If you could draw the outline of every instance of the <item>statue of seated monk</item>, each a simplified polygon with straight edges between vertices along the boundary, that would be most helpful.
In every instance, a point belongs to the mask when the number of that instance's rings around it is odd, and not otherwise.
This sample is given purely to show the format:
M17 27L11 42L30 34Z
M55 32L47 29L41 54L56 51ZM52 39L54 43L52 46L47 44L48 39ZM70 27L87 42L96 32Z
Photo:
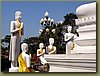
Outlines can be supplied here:
M47 63L47 62L44 57L45 49L43 49L44 45L43 43L40 43L39 46L40 49L37 49L37 55L39 58L41 62L42 65L43 63L43 65Z
M30 58L31 60L31 56L26 53L28 50L28 44L24 43L23 42L21 46L22 52L19 56L18 58L19 68L19 72L32 72L34 70L29 66L31 65L30 62L31 64Z
M43 49L44 45L45 44L41 43L39 45L39 49L37 49L37 57L39 57L40 63L41 64L37 66L38 71L43 72L49 72L50 66L44 57L45 51L45 49Z
M46 46L46 51L47 49L48 54L52 54L56 53L56 48L57 47L53 46L54 42L54 38L49 38L49 44L50 44L47 48Z

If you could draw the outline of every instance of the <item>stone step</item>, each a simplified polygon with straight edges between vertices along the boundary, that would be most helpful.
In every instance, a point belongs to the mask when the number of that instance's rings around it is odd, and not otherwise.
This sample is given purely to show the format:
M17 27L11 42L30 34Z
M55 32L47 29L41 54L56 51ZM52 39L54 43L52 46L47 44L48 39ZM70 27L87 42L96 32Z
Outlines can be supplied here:
M50 62L48 63L52 66L56 66L55 67L57 66L63 68L61 67L67 68L80 69L80 68L83 69L92 70L96 71L96 64L97 63L93 64L88 63L90 64L80 63L58 63Z
M96 46L83 46L79 47L81 46L77 46L70 52L73 53L83 53L83 54L85 53L90 54L88 53L92 53L96 54Z
M62 54L64 55L46 55L45 57L47 61L51 66L55 66L67 68L81 68L85 69L92 70L96 71L96 54L78 54L66 55Z
M43 56L47 59L49 59L49 58L53 60L54 59L81 59L79 60L84 59L95 59L96 61L96 53L87 53L89 54L85 53L82 53L78 54L68 54L70 55L64 54L49 54L51 55L46 54Z
M91 70L95 70L96 72L96 60L94 59L46 59L50 65L55 66L57 66L67 68L81 68Z
M81 38L79 39L78 39L75 41L77 45L82 46L96 46L96 38Z
M46 58L47 61L52 62L56 62L67 63L65 62L70 63L96 63L96 59L54 59Z

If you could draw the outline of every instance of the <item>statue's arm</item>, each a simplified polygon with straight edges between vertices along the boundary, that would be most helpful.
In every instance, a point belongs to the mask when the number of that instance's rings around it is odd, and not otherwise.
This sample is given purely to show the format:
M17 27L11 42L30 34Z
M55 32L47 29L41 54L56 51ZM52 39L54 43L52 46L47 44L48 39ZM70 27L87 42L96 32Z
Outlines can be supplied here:
M66 33L65 35L65 39L64 37L65 41L66 41L70 40L74 35L75 34L70 34L70 38Z
M74 35L74 39L78 38L76 37L78 36Z
M56 51L56 47L54 45L54 51Z
M64 37L64 40L67 41L69 40L69 38L67 34L67 32Z
M14 21L11 21L10 28L10 32L12 33L14 33L20 30L17 28L18 29L14 29L15 25Z
M43 52L39 54L39 48L37 51L37 56L40 56L44 54L45 52L44 48L43 51Z
M37 56L40 56L42 54L39 54L39 48L37 51Z
M21 24L21 27L23 30L24 26L23 21Z
M54 45L54 50L48 53L50 54L54 53L56 51L56 47Z
M24 25L22 21L21 25L22 35L24 35Z
M30 62L31 64L30 60L30 56L26 54L26 63L28 68L30 68Z
M45 49L43 49L43 53L42 54L46 53L45 52Z

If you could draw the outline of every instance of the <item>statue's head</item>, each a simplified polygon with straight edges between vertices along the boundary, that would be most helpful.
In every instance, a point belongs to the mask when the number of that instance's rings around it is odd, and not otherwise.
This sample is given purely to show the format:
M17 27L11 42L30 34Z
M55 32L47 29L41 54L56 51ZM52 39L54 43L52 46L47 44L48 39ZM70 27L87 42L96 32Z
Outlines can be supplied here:
M71 26L68 26L68 32L71 32L72 28Z
M42 43L41 44L40 42L39 47L41 50L44 46L44 44Z
M49 44L53 45L54 43L54 38L49 38Z
M20 11L16 11L15 14L15 19L20 19L18 20L22 19L22 12Z
M22 43L21 46L22 51L27 52L28 50L28 44L26 43Z

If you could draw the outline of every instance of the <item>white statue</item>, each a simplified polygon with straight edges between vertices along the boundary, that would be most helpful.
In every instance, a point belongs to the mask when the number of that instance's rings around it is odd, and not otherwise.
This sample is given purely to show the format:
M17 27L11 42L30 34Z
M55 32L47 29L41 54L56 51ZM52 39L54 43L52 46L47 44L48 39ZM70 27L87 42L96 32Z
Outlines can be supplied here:
M28 50L28 44L24 43L23 42L21 46L22 52L19 56L18 58L19 68L19 72L31 72L32 71L30 67L31 63L30 59L31 61L31 55L29 55L26 53Z
M44 57L45 49L43 49L44 45L43 43L40 43L39 46L40 49L37 49L37 55L39 58L41 62L41 64L45 65L47 62Z
M64 39L67 43L66 46L66 54L71 54L71 50L74 48L75 44L74 43L74 39L76 38L76 34L75 36L72 32L71 34L72 27L70 26L68 26L68 33L65 34Z
M54 38L49 38L49 44L50 44L46 49L49 55L50 54L56 53L56 48L57 47L53 46L54 42Z
M17 67L17 62L20 51L21 35L22 37L23 33L23 22L21 22L22 17L22 13L20 11L16 11L15 14L15 21L11 21L10 28L11 35L10 46L9 59L10 61L11 59L11 69L13 67Z

